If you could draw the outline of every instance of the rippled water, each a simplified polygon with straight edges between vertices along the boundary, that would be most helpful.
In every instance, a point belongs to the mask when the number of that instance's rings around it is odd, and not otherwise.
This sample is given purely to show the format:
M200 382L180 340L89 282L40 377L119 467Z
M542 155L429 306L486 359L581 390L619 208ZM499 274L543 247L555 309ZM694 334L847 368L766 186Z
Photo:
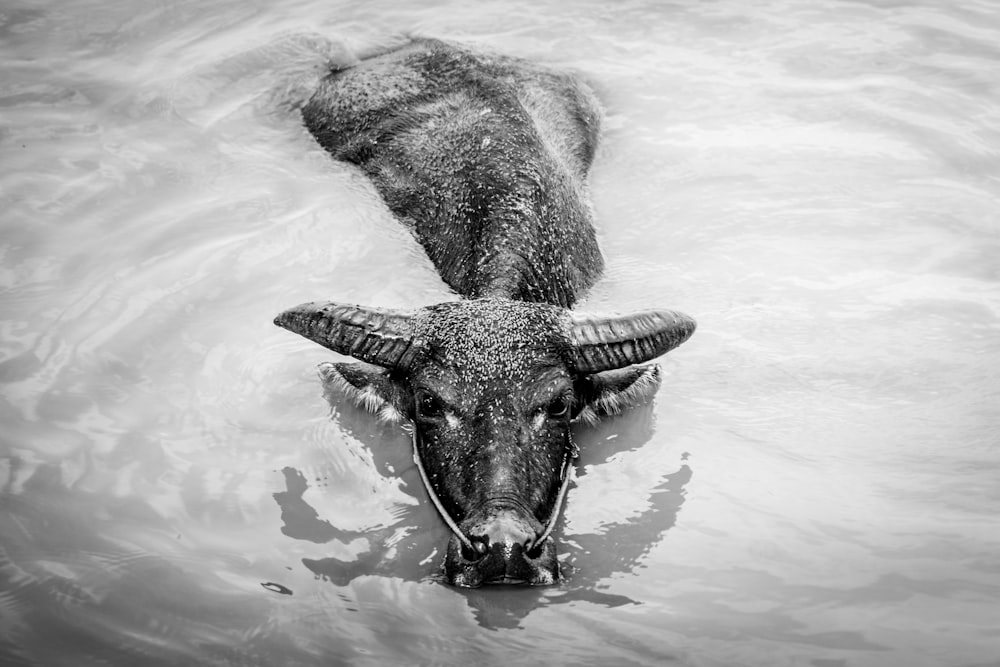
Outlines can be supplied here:
M491 4L434 2L9 2L0 11L0 663L6 665L621 664L971 667L1000 664L1000 4L986 0L577 2L505 0ZM569 581L550 589L454 590L436 579L447 533L420 489L405 434L324 396L314 367L332 354L272 326L272 315L293 304L324 297L390 307L422 305L452 298L422 253L358 174L329 160L302 128L293 109L328 62L396 39L407 32L450 38L580 71L608 107L604 140L591 180L608 272L583 307L602 312L670 306L698 317L699 332L663 362L667 380L654 403L576 435L584 451L559 536Z

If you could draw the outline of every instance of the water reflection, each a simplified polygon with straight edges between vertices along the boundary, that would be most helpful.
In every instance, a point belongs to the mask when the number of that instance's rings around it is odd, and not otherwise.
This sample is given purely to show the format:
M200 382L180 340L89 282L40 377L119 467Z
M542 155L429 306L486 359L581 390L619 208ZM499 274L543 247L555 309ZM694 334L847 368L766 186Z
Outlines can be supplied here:
M408 581L443 581L440 568L449 533L431 507L411 458L409 440L398 426L378 424L370 414L356 407L333 387L324 386L324 396L330 405L332 422L371 451L378 475L401 478L407 490L414 490L420 504L401 506L396 524L365 530L345 530L331 523L303 498L310 485L302 472L291 467L282 469L286 489L273 495L281 510L282 532L293 539L331 545L336 552L350 551L350 557L304 558L302 562L313 573L337 586L345 586L361 576L395 577ZM614 575L631 573L647 553L660 542L675 523L684 500L685 488L692 476L692 469L684 462L651 490L641 514L606 525L598 532L566 533L563 518L556 535L564 581L552 588L488 587L477 589L455 589L469 604L479 625L488 628L514 628L537 608L580 601L611 607L642 603L629 597L603 592L601 582ZM577 427L575 437L581 448L579 479L586 477L585 468L648 445L654 434L652 406L644 406L632 410L621 419L610 419L595 429ZM569 502L592 501L571 492Z

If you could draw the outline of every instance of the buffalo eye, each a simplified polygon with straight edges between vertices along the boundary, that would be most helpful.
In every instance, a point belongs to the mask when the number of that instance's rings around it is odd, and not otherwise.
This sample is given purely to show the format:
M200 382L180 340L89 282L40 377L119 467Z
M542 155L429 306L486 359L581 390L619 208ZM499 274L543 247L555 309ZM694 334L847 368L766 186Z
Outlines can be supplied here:
M567 415L569 408L569 402L565 396L561 396L556 398L546 406L546 411L549 416L553 418L562 418Z
M439 418L443 416L445 409L444 405L440 399L431 393L426 391L419 391L416 397L417 412L419 416L427 418Z

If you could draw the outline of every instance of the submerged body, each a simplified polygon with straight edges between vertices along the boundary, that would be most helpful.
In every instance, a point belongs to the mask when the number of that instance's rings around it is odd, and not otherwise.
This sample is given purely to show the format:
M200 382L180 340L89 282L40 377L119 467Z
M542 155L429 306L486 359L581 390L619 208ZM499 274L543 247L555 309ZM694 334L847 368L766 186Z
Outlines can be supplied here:
M440 42L425 40L328 76L302 111L305 124L320 144L337 159L358 165L371 179L394 214L414 232L445 281L464 298L497 297L570 306L601 274L603 264L593 229L584 180L596 148L601 113L591 93L574 79L509 58L477 54Z
M694 331L694 321L669 310L602 318L579 318L568 310L601 274L602 265L584 182L598 139L599 108L590 91L575 79L517 59L481 54L435 40L421 40L327 76L302 112L307 128L333 157L359 166L371 179L394 214L414 232L443 278L464 299L407 312L323 302L304 304L279 315L275 322L361 363L325 365L325 378L380 415L413 424L415 456L431 496L454 533L445 558L446 577L456 585L477 586L483 583L553 583L559 576L554 544L549 537L572 472L571 419L593 419L649 397L659 384L656 365L639 365L679 345Z

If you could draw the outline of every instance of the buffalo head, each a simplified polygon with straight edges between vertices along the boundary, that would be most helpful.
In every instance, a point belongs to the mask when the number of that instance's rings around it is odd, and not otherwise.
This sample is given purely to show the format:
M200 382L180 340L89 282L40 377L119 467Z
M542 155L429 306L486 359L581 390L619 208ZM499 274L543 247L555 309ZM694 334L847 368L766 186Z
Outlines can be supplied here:
M658 367L643 364L684 342L696 329L693 319L671 311L650 311L620 317L584 318L558 306L496 298L484 298L444 303L412 311L394 311L326 302L304 303L277 316L275 323L362 363L324 364L324 375L364 406L383 417L412 423L415 459L433 500L454 533L445 556L445 573L451 584L473 587L488 583L553 584L559 576L554 544L549 536L572 473L575 450L569 426L573 419L593 420L645 399L659 386Z

